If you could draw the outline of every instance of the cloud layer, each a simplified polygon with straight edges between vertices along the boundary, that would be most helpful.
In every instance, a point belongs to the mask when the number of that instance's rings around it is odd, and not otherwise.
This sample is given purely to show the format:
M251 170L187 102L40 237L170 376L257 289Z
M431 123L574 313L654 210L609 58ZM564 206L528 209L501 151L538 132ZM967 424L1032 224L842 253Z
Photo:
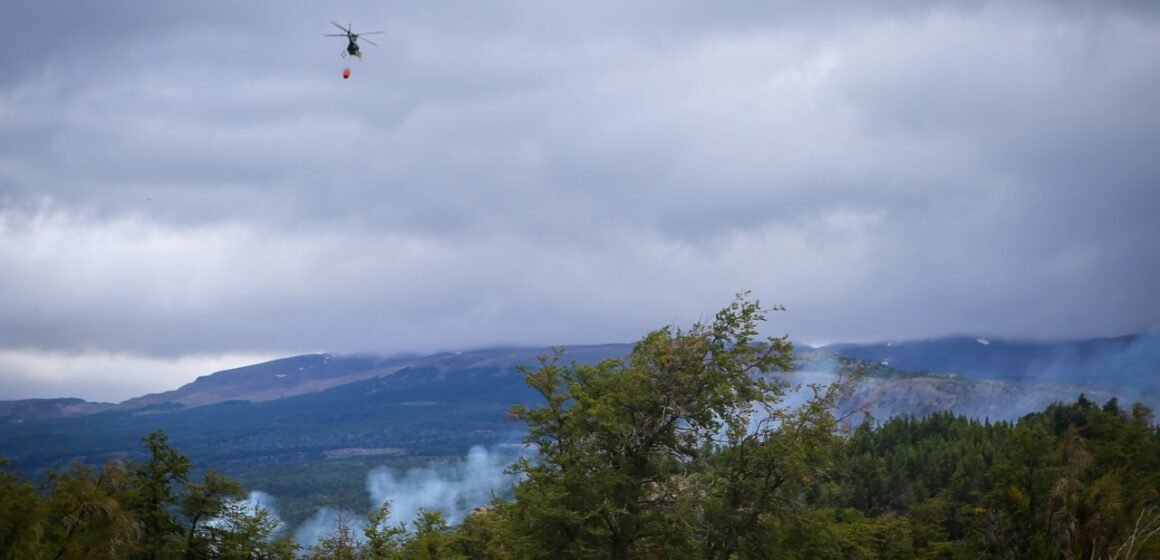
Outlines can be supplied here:
M341 8L257 1L246 6L146 7L124 1L64 10L44 2L6 8L21 25L1 40L0 82L0 398L70 395L117 400L143 393L145 378L176 386L208 371L167 367L318 351L418 352L502 344L560 344L634 340L651 328L708 317L741 290L789 308L769 328L806 342L898 338L963 332L1044 338L1112 335L1152 328L1160 318L1159 220L1160 134L1160 21L1151 3L888 3L876 5L761 3L718 6L683 2L528 6L521 2L402 4L351 2ZM343 40L322 37L334 19L377 34L360 62L339 58ZM152 373L107 379L109 356L151 365Z

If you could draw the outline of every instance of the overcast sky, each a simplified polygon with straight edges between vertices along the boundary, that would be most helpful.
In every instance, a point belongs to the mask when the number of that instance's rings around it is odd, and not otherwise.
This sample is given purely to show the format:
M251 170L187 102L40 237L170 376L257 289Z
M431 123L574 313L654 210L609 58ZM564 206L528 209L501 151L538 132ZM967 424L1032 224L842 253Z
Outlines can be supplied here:
M1160 4L1153 2L602 2L289 2L285 0L164 2L3 2L0 39L0 399L69 396L111 401L174 388L212 371L308 352L420 353L494 346L632 342L654 328L709 318L740 291L788 309L772 316L766 332L809 344L967 334L1044 339L1118 335L1160 327ZM375 32L362 60L345 59L331 19Z

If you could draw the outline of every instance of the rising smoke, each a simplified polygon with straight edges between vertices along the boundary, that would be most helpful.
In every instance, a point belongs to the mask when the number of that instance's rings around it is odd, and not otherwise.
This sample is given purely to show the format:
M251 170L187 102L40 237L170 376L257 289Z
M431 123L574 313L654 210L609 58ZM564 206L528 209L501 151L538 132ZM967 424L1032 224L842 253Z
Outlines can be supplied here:
M505 472L507 468L529 452L522 444L502 444L489 449L479 446L473 447L463 459L439 461L423 467L414 468L399 472L383 466L368 472L366 486L372 505L375 509L390 501L391 518L387 522L392 525L404 524L409 526L421 509L441 512L450 525L458 524L472 511L491 502L494 497L506 498L519 478ZM363 538L362 530L368 523L366 516L346 510L327 507L321 509L294 531L295 540L304 547L312 546L322 538L335 534L341 524L347 525L356 541Z
M325 507L320 509L309 519L293 532L296 543L304 547L309 547L318 543L321 539L334 535L338 532L340 525L345 525L350 531L351 535L355 540L360 542L364 540L363 530L368 524L366 517L347 510Z
M393 520L408 522L414 519L420 508L431 511L441 511L450 524L458 524L473 510L492 501L493 496L506 496L517 481L516 476L505 473L506 469L525 453L525 447L518 445L506 445L488 450L479 446L473 447L463 460L438 462L425 467L412 469L400 474L386 468L378 468L368 473L367 490L375 507L390 501Z
M1135 335L1114 340L1120 344L1106 343L1097 347L1094 351L1075 345L1064 347L1042 363L1035 364L1031 369L1037 382L1085 383L1111 391L1124 402L1140 402L1155 409L1160 405L1160 328Z
M921 416L937 411L950 411L979 419L1012 420L1055 402L1072 402L1081 392L1100 403L1114 395L1128 402L1142 396L1145 403L1155 407L1160 389L1160 331L1151 331L1134 338L1122 348L1085 354L1057 353L1048 363L1035 363L1021 383L946 374L887 377L864 377L855 379L848 399L838 404L835 415L859 421L867 415L881 421L899 414ZM399 472L382 466L367 474L366 487L373 508L391 502L391 525L411 524L420 509L441 512L452 526L461 522L471 511L492 501L493 497L506 498L518 479L504 471L520 458L531 455L533 451L520 444L504 444L489 449L474 446L465 457ZM780 404L788 409L802 406L813 394L808 383L826 384L839 380L836 357L820 353L784 378L793 385ZM296 540L303 546L312 546L322 537L334 534L341 522L351 529L355 539L362 539L361 529L368 523L364 515L333 508L323 508L294 532ZM274 511L273 498L261 492L253 492L247 502Z
M256 511L259 509L263 509L267 511L273 516L277 516L276 501L274 497L264 492L258 491L251 491L248 495L246 499L239 502L248 511Z
M286 526L277 513L276 504L274 497L264 492L258 491L251 491L245 499L235 501L231 504L236 508L236 512L249 517L258 516L262 511L271 519L275 521L276 525L273 532L277 534L285 530ZM235 528L236 519L229 515L210 519L205 522L207 526L223 528Z

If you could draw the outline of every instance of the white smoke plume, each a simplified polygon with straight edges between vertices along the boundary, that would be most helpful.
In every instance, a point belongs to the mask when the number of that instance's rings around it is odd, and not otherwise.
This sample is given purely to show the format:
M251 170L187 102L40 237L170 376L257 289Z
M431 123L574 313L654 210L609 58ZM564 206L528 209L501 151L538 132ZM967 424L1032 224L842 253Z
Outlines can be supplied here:
M516 476L505 473L505 469L527 452L521 445L505 445L488 450L480 446L473 447L463 460L438 462L425 467L411 469L401 474L387 468L379 468L371 471L367 478L367 489L375 508L388 501L391 502L392 524L412 522L420 508L432 511L441 511L450 525L458 524L473 510L492 501L493 495L506 496L517 481Z
M276 521L275 535L283 531L287 528L277 512L275 498L269 494L261 491L251 491L245 499L234 501L233 505L238 507L241 512L248 516L257 516L259 511L264 511L271 518ZM227 519L219 518L212 518L205 523L210 526L227 527L230 523Z
M365 517L346 510L327 507L318 510L314 515L295 530L294 535L295 541L304 548L312 547L325 537L330 537L337 534L340 524L346 525L355 541L362 542L366 539L362 530L369 524Z
M274 497L267 493L255 490L250 492L246 499L240 501L239 503L244 506L247 511L256 511L259 509L264 509L272 516L279 519L276 507L276 501Z
M474 446L462 460L440 461L424 467L413 468L400 473L386 467L375 468L368 473L366 485L372 506L375 510L386 502L391 502L389 525L405 524L409 526L421 508L430 511L440 511L449 524L457 525L473 510L491 502L493 496L507 497L519 478L504 472L508 467L531 452L519 444L502 444L489 450L481 446ZM326 507L319 510L293 532L298 544L305 548L315 545L323 538L335 535L341 523L346 525L355 541L361 542L365 538L362 531L368 524L366 517L347 510Z
M1131 336L1128 342L1119 347L1104 348L1086 354L1077 347L1070 347L1058 353L1045 363L1036 365L1028 376L1039 382L1076 383L1102 388L1118 397L1122 406L1138 401L1154 410L1160 409L1160 328Z

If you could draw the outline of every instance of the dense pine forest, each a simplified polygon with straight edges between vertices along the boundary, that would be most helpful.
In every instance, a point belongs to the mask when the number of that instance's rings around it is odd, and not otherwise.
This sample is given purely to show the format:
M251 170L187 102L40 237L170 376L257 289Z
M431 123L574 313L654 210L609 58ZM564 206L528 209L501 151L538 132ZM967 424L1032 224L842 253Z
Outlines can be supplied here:
M243 486L211 470L198 469L158 431L143 437L146 459L135 462L112 456L101 468L74 463L36 481L0 471L0 560L131 559L354 559L451 558L516 559L660 558L921 559L992 558L1031 559L1160 559L1160 432L1148 407L1078 398L1006 423L945 414L877 420L863 415L835 417L845 384L807 387L810 398L789 405L790 383L766 374L791 369L792 354L788 339L756 336L768 311L742 297L707 322L685 331L663 328L638 341L629 357L582 366L551 355L525 370L526 383L543 397L541 404L513 409L537 454L510 467L521 479L511 492L452 527L439 512L421 511L412 523L395 522L388 504L362 518L344 519L333 533L308 547L296 542L270 513L245 501Z

